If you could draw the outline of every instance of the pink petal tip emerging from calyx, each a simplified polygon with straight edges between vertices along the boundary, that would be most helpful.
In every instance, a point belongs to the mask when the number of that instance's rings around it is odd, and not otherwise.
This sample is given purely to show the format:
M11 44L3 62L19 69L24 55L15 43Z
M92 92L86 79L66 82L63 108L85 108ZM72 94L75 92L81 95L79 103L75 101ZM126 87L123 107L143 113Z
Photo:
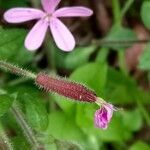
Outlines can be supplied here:
M108 125L111 120L113 114L114 108L113 110L113 105L112 105L108 103L109 104L103 105L102 106L102 107L95 112L95 119L94 117L95 122L95 126L99 128L106 129L107 129Z

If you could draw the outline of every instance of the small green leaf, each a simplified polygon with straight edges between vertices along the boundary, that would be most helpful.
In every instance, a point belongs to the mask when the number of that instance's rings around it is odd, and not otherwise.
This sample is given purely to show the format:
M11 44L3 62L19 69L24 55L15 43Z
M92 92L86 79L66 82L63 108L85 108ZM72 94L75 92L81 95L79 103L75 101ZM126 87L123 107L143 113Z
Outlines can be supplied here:
M128 41L137 40L137 37L135 33L131 29L123 27L116 25L114 25L111 29L107 36L106 37L105 39L104 37L104 41L111 41L109 42L105 45L103 46L107 47L112 48L116 50L120 49L121 48L126 48L130 46L127 42Z
M92 104L94 105L90 104L89 105L87 104L77 104L76 111L76 121L77 125L88 135L90 134L94 134L96 135L97 130L95 129L94 124L94 114L97 108L96 105Z
M73 51L68 54L65 59L65 67L68 69L74 69L82 65L83 65L88 62L89 58L91 54L95 49L95 48L94 46L90 46L88 47L81 47L77 48Z
M74 113L76 106L75 108L76 104L75 101L68 99L62 96L57 95L59 94L54 94L53 96L52 94L52 99L53 97L55 101L58 105L66 114L70 116L71 115Z
M11 106L13 102L13 98L8 95L4 94L2 95L0 95L0 117L4 115L9 109Z
M150 14L149 16L150 12L150 2L148 1L144 1L141 8L141 17L144 24L149 30L150 28Z
M149 150L150 149L150 145L147 144L141 141L138 141L132 145L129 150Z
M5 29L1 27L0 28L0 59L7 60L11 62L15 62L15 63L23 65L32 60L33 56L33 53L29 52L24 46L24 39L26 35L26 31L22 29Z
M62 112L58 112L58 111L56 112L52 112L49 116L49 125L46 131L44 132L47 133L51 133L51 135L55 137L57 139L65 140L70 141L75 141L79 143L82 143L83 138L84 140L84 135L82 131L80 129L75 123L73 119L75 118L71 118L65 115L66 114Z
M124 111L122 112L124 124L126 127L127 128L131 131L135 131L134 132L139 130L142 126L142 122L143 122L141 114L139 110L137 109L130 111Z
M11 139L12 143L15 149L16 150L20 150L20 146L22 150L29 150L31 147L27 141L26 141L25 137L18 135L20 136L16 136L12 138Z
M141 56L140 57L139 68L143 70L147 70L150 71L150 42L145 48Z
M30 125L35 129L39 131L41 131L46 130L46 129L48 125L48 115L46 110L41 100L37 97L33 97L30 95L26 93L22 95L24 100L25 106L25 110L26 118Z
M106 99L109 99L111 102L119 104L133 103L135 99L133 95L134 95L135 91L135 88L137 91L136 83L133 79L129 77L124 75L123 73L116 70L112 68L110 68L108 69L107 80L108 78L107 83L107 85L105 93L106 93Z

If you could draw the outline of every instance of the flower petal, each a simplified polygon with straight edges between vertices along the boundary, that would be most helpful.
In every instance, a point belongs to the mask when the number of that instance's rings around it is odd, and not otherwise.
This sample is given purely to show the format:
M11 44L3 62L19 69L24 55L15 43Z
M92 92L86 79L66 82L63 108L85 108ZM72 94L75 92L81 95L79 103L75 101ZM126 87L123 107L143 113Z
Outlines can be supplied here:
M62 0L42 0L42 5L44 10L49 13L53 13L56 8L60 2Z
M27 36L25 40L25 46L28 50L32 51L37 49L41 46L45 36L48 26L48 24L45 20L41 19L42 20L39 20L31 30Z
M106 129L107 129L108 125L107 111L103 106L102 108L98 109L95 113L94 119L95 121L95 126L99 128Z
M65 51L70 51L74 49L75 45L75 41L73 36L69 30L67 28L59 19L55 18L51 18L50 23L50 27L52 34L57 46L61 49Z
M4 18L7 22L12 23L19 23L35 19L37 19L41 18L44 14L45 13L41 11L41 10L29 8L13 8L11 9L10 9L4 13Z
M61 8L55 11L53 15L57 17L85 17L90 16L94 13L93 12L91 9L84 7L63 7L65 8Z
M106 129L107 129L108 125L111 120L113 114L114 108L112 104L107 103L103 105L102 106L102 107L95 112L95 119L94 117L95 122L95 126L99 128Z

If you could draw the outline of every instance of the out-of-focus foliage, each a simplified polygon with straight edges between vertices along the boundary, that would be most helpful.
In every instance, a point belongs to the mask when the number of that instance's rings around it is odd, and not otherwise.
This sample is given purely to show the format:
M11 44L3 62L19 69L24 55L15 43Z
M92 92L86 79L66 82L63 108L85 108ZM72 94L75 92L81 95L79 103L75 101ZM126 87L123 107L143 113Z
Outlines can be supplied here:
M94 114L98 106L95 104L90 104L78 102L62 97L56 94L48 93L41 89L38 89L32 80L28 80L5 72L0 71L0 111L1 123L14 150L24 150L33 149L32 145L14 116L11 110L14 103L17 102L25 120L33 132L38 142L47 150L100 150L106 150L110 149L117 150L150 150L150 143L150 93L149 80L147 76L150 70L150 44L146 43L139 57L135 68L130 71L125 63L125 58L129 61L126 57L126 52L128 48L134 46L135 43L128 43L128 42L139 40L136 32L133 26L135 22L139 22L149 35L150 23L150 2L147 0L136 1L129 7L125 17L121 18L123 21L117 25L113 20L114 6L118 2L123 9L125 2L120 0L111 0L113 1L106 0L110 4L106 4L109 10L111 26L105 34L98 33L96 16L98 20L98 17L94 8L95 16L87 20L78 20L74 23L67 21L74 33L77 37L79 44L73 51L68 53L62 52L57 48L48 48L48 43L53 42L48 39L43 46L39 49L37 53L33 53L26 50L24 46L24 40L28 30L32 25L32 21L22 26L18 25L8 25L1 17L0 31L0 59L6 60L23 67L37 71L48 72L50 75L54 73L58 75L73 81L78 82L87 86L96 92L97 96L100 97L122 109L122 110L115 112L110 125L107 130L97 129L94 125ZM16 7L30 7L34 3L39 4L39 1L19 0L0 0L1 16L7 8ZM83 5L88 5L93 8L99 1L93 0L87 0L82 2ZM0 149L4 139L3 133L0 128ZM87 31L91 40L81 38ZM69 1L65 1L60 5L70 5ZM79 23L79 28L73 30ZM136 57L135 53L132 60ZM117 11L119 15L122 13ZM77 2L72 2L72 5ZM132 19L136 21L131 22Z
M149 17L150 9L150 2L148 1L144 1L146 2L143 2L141 10L141 16L144 24L149 30L150 28L150 15Z

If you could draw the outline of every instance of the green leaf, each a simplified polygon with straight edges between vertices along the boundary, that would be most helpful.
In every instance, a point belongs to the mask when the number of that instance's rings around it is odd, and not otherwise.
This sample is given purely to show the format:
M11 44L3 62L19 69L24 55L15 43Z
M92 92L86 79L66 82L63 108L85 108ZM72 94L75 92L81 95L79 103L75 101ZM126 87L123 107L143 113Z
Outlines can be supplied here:
M90 56L95 49L95 46L91 46L87 47L81 47L77 48L73 51L68 54L65 59L65 68L70 69L74 69L87 63L89 59Z
M137 37L135 33L131 29L123 27L116 25L114 25L111 29L110 31L106 37L105 39L104 37L104 41L111 41L109 42L105 45L103 46L107 47L112 48L116 50L123 48L126 48L130 46L130 45L126 43L126 41L135 40L137 39Z
M115 85L108 85L105 92L106 93L105 98L106 99L110 101L111 103L116 104L129 104L133 103L135 99L133 99L133 98L129 92L125 85L121 86L116 84L117 85L113 84Z
M75 141L81 144L83 144L83 139L85 138L83 133L75 123L73 119L75 118L70 118L69 116L69 118L64 114L66 113L60 112L56 111L58 112L52 112L49 116L49 125L46 131L44 132L46 133L50 133L51 135L57 139L65 140L70 141Z
M145 48L141 56L140 57L139 68L143 70L147 70L150 71L150 42Z
M20 150L20 146L22 150L29 150L31 148L29 144L26 140L25 137L18 135L20 136L16 136L12 138L11 139L13 146L15 149L16 150Z
M93 119L95 111L97 110L97 108L95 104L91 105L93 104L77 104L76 113L76 122L79 127L88 135L91 134L92 136L92 134L96 135L98 133L96 133L97 131L94 126L94 119Z
M134 132L139 130L142 126L142 122L143 122L141 114L139 110L137 109L130 111L122 111L123 118L124 124L128 130L133 131L134 131Z
M43 105L42 100L37 97L33 97L30 95L26 93L22 95L22 96L24 100L25 106L25 110L26 118L30 125L35 129L39 131L43 131L46 130L46 129L48 125L48 116L45 106Z
M2 94L4 95L0 95L0 117L4 115L9 109L11 106L13 102L13 98L6 94Z
M138 95L138 99L140 99L143 103L148 104L150 103L149 98L150 100L150 93L138 87L136 81L130 77L129 76L125 76L123 73L112 68L108 68L107 79L107 88L106 86L104 93L105 91L105 98L114 104L131 104L136 103L137 97L137 93Z
M53 97L55 101L58 105L66 114L70 116L71 115L75 112L75 108L76 104L75 101L68 99L62 96L57 95L59 94L54 94L53 96L52 94L52 99Z
M129 150L149 150L150 149L150 145L147 144L141 141L138 141L132 145Z
M1 27L0 28L0 59L7 60L10 62L14 62L21 65L25 64L30 61L31 61L33 57L33 53L29 52L24 46L24 40L26 33L26 31L22 29L5 29Z
M144 24L149 30L150 28L150 14L149 16L150 12L150 2L148 1L144 1L141 8L141 17Z
M136 88L137 90L136 83L133 79L129 77L124 75L123 73L112 68L110 68L108 69L107 80L108 78L107 82L107 86L105 92L105 96L106 96L105 98L110 100L110 101L114 103L121 104L133 103L135 99L133 95L134 95L135 91Z

